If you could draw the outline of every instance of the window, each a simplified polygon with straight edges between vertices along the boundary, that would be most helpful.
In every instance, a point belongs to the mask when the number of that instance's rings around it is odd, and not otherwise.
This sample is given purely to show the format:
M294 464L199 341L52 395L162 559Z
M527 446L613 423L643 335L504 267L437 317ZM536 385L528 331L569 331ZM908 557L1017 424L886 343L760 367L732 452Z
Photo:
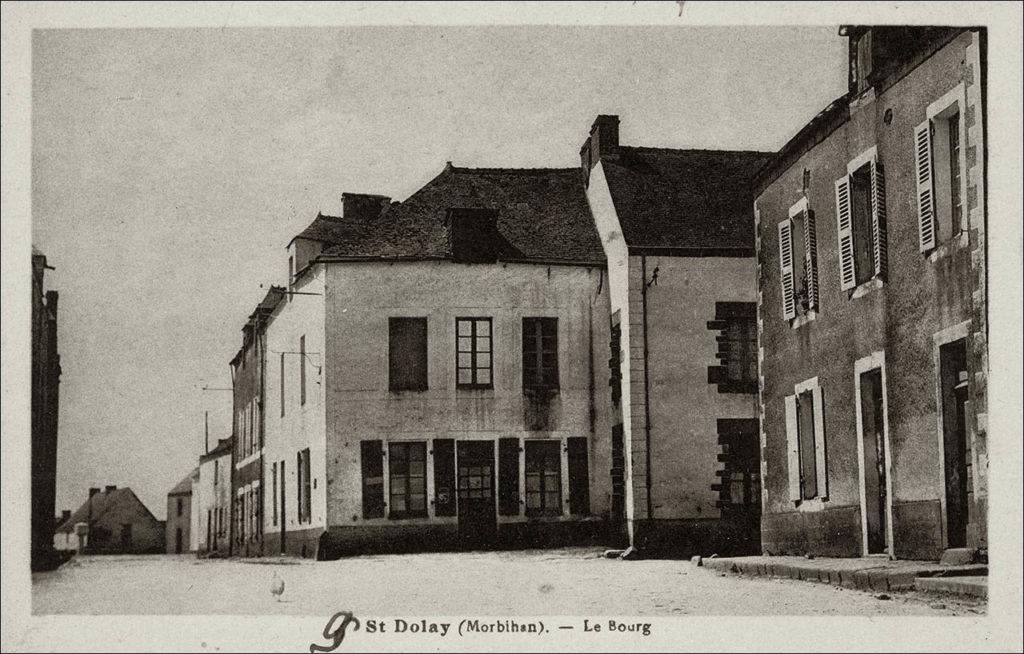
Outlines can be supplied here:
M816 498L827 499L828 491L822 392L815 378L797 385L793 395L786 396L785 403L788 454L790 499L795 502Z
M394 391L422 391L428 389L427 368L427 318L391 317L389 321L389 390Z
M886 203L883 167L877 159L877 150L873 148L848 164L848 175L836 181L836 202L839 246L841 289L850 290L874 278L884 279L887 268Z
M219 482L219 461L215 460L214 463L214 485L217 485Z
M281 352L279 356L280 360L279 366L280 374L280 413L281 417L285 417L285 353Z
M369 440L360 442L361 456L362 488L362 506L364 519L380 518L384 517L383 467L382 444L381 440Z
M176 502L176 509L177 515L178 517L182 516L183 512L183 500L179 497Z
M759 515L761 509L760 486L760 456L759 423L758 419L717 419L718 441L722 451L717 457L724 465L719 473L722 479L720 484L711 487L719 492L719 498L716 503L725 513L741 516L750 516Z
M426 462L425 442L395 442L389 444L390 518L426 517Z
M960 99L963 94L963 87L959 86L928 108L928 119L916 127L914 137L920 245L920 252L928 253L966 228L963 203L964 181L962 173L964 162L961 144L961 124Z
M583 437L571 437L567 439L568 460L569 496L569 512L574 515L584 515L589 514L589 471L587 449L587 439Z
M458 318L456 322L457 340L457 388L493 388L492 375L492 318Z
M278 485L278 469L277 464L275 461L272 465L272 525L276 526L278 519L277 491Z
M305 337L303 334L300 338L299 346L300 364L300 404L305 406L306 400L306 364L305 341Z
M289 291L291 291L294 278L294 257L289 255L288 264L288 281L287 286ZM291 299L290 293L288 296L289 300Z
M309 522L311 519L311 491L310 468L310 450L307 448L297 453L297 478L298 518L298 522Z
M757 312L756 303L738 302L717 302L715 308L715 320L707 322L708 329L718 331L717 341L719 345L717 356L720 365L708 367L708 383L717 384L719 393L756 393L758 389L758 369Z
M519 487L520 459L520 447L518 438L500 438L499 443L498 480L499 488L498 505L499 515L520 515Z
M814 212L808 209L806 197L789 209L789 218L780 222L778 227L779 235L782 299L783 317L788 320L818 309L818 289L816 227Z
M523 390L554 390L559 388L557 318L523 318L522 324L523 330L522 352L523 358Z
M456 516L455 477L455 447L453 439L435 439L433 443L434 473L435 516Z
M526 471L526 515L561 515L561 445L559 441L527 441L525 445Z

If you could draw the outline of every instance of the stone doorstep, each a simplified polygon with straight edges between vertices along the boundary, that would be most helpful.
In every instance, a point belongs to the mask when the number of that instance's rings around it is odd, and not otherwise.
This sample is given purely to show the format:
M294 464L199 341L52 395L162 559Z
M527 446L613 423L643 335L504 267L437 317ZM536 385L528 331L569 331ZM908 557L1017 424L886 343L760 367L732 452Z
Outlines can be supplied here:
M866 591L889 591L914 590L917 578L952 578L969 576L974 577L987 575L987 565L981 564L953 566L926 562L896 561L892 562L879 559L838 559L834 558L808 559L797 557L740 557L728 558L703 559L702 564L711 570L754 576L778 577L823 583Z
M915 579L914 588L919 591L963 595L983 598L987 598L987 576L959 576L957 577L923 577Z

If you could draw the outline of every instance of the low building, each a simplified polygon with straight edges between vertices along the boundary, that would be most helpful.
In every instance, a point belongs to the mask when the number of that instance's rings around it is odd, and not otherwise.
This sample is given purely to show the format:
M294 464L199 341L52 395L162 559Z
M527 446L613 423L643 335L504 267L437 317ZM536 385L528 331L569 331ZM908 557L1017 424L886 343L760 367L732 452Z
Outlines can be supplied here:
M54 547L63 550L78 550L90 554L142 554L163 552L165 548L164 522L158 521L130 488L118 488L112 484L102 489L91 487L87 501L67 518L57 529L53 539Z
M219 439L217 445L199 458L199 536L196 550L207 555L215 554L221 556L230 556L232 512L231 490L232 438Z
M179 553L192 551L192 480L197 471L196 469L177 484L168 494L167 499L166 538L166 553Z
M611 517L609 391L605 349L608 338L608 290L603 253L588 211L580 169L468 169L447 165L438 176L402 203L389 203L380 196L345 194L342 217L321 216L290 245L288 294L268 317L265 503L265 550L325 558L353 552L551 544L605 536Z
M840 31L849 39L848 91L797 133L759 177L756 202L758 259L764 509L762 539L766 553L937 559L947 547L987 548L987 336L985 152L985 30L979 29L847 26Z
M623 519L630 543L641 550L682 553L743 552L759 550L760 479L757 396L756 291L751 181L772 155L760 152L653 148L620 145L618 116L602 115L596 119L579 155L587 181L587 198L608 262L608 282L611 338L610 363L614 371L613 420L608 433L612 454L613 512Z
M56 508L56 477L60 366L60 357L57 346L58 293L52 290L46 291L44 281L45 271L54 269L47 263L46 256L33 247L32 256L31 352L31 493L31 568L37 571L57 566L60 559L53 554L53 521Z

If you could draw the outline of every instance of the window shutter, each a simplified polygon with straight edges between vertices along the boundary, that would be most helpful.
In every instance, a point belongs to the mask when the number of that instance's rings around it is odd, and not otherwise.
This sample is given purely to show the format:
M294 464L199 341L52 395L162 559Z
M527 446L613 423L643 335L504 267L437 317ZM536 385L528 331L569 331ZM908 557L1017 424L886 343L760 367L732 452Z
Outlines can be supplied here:
M840 262L840 278L842 290L848 290L856 287L856 277L855 270L850 196L850 183L848 175L835 181L838 233L838 242Z
M886 196L885 191L884 166L876 159L871 161L872 201L872 220L874 255L874 274L884 279L887 275L887 239L886 216Z
M570 513L574 515L585 515L590 513L589 500L589 476L587 446L587 439L583 437L571 437L567 439L568 459L568 474Z
M807 287L809 307L816 310L818 306L818 283L815 215L813 210L806 210L804 217L804 232L805 264L807 276Z
M782 302L784 319L789 320L796 316L794 289L793 254L792 233L792 222L788 218L778 224L779 237Z
M789 496L791 501L799 501L801 496L799 446L797 419L797 400L795 395L786 395L785 400L785 419L787 440L788 460Z
M936 229L934 197L932 147L930 131L931 121L927 120L915 129L915 157L917 169L917 189L920 243L919 248L921 252L928 252L936 247Z
M434 439L433 444L435 508L435 516L456 516L456 494L455 443L454 439Z
M821 387L814 387L812 391L813 397L816 470L818 496L824 499L828 497L828 486L826 444L823 413L824 407Z
M520 515L519 471L520 467L519 438L500 438L498 445L499 456L498 461L498 507L500 515Z

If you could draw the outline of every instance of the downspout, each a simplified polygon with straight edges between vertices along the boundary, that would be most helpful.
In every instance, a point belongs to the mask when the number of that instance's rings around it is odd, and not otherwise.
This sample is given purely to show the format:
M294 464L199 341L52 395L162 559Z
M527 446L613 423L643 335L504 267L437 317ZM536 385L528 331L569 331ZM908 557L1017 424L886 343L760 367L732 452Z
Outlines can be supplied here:
M647 499L647 520L653 520L653 513L652 483L651 466L651 430L649 384L649 359L648 336L648 311L647 294L646 255L641 255L641 276L643 340L645 418L646 481Z
M259 316L257 326L257 348L259 371L259 384L257 405L259 409L259 456L258 460L260 484L257 527L259 531L258 548L258 556L264 556L265 512L265 497L266 493L265 474L265 378L266 351L265 336L265 317Z

